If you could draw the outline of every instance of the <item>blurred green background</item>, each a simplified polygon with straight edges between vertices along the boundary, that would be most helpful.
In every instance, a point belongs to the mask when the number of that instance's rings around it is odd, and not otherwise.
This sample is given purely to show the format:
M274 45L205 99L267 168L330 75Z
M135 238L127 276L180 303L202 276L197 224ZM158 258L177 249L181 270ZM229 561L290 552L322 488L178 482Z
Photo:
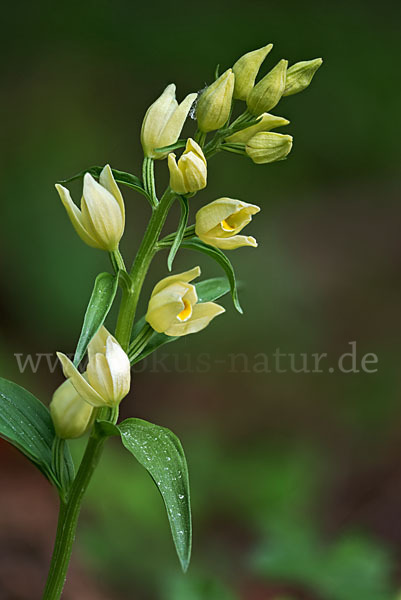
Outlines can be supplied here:
M225 70L244 53L273 41L275 48L262 68L264 73L282 57L292 62L323 56L324 63L307 92L284 99L273 112L289 119L295 147L287 161L258 167L247 159L224 153L210 162L208 188L191 201L192 219L198 207L223 195L258 204L263 209L246 231L258 239L259 249L239 249L230 255L242 284L241 295L245 316L237 315L226 297L227 313L199 335L190 336L158 353L164 363L149 362L134 375L132 392L122 405L122 416L137 416L170 427L183 441L190 469L194 523L193 561L187 575L180 574L162 502L147 473L117 446L110 443L85 505L65 599L206 600L397 600L401 594L401 546L400 265L400 177L401 87L399 76L401 10L399 2L266 2L138 3L107 0L72 2L13 2L2 8L1 145L0 259L1 291L0 374L27 387L47 403L63 376L59 367L51 374L44 358L35 373L28 367L20 374L15 355L73 352L96 273L110 268L107 256L85 246L75 234L52 184L92 165L110 163L112 167L141 174L140 126L145 111L169 82L176 82L179 99L211 82L217 62ZM56 518L56 498L47 484L15 450L0 444L0 599L17 600L39 598L48 566ZM271 355L278 347L282 353L328 353L329 359L322 373L257 372L255 355ZM150 211L144 198L124 188L128 222L121 250L129 258L133 256ZM376 373L330 373L327 367L348 349L355 340L359 362L365 353L376 353L378 362ZM200 263L205 277L221 274L208 259L181 251L174 266L178 272ZM142 298L142 313L153 284L167 272L164 254L155 259ZM157 164L157 176L166 181L166 161ZM209 368L202 372L197 361L206 352ZM179 214L174 210L166 230L174 230ZM232 367L232 355L244 354ZM72 184L76 200L80 184Z

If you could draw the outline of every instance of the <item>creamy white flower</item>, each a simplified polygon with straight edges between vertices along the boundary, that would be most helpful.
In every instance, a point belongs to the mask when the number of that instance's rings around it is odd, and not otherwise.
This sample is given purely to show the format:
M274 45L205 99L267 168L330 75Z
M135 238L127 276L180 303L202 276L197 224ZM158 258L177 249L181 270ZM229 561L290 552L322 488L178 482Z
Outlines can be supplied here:
M98 183L88 172L84 175L83 193L81 204L81 211L74 203L68 189L59 184L55 186L66 209L75 230L84 242L93 247L108 251L116 250L124 231L125 223L125 211L124 202L120 191L114 179L110 166L106 165L100 174Z
M101 327L90 343L88 349L89 361L85 377L81 375L68 357L61 353L56 353L62 364L65 377L70 380L75 389L81 398L93 406L97 407L118 405L125 396L129 393L131 376L129 358L115 338L107 331L105 327Z
M89 428L92 422L94 408L79 396L70 379L66 381L54 392L50 407L50 412L57 435L63 439L71 439L81 437Z
M168 156L168 165L170 173L170 186L177 194L185 194L197 192L207 186L207 162L202 150L198 144L193 139L189 138L184 152L179 159L177 164L175 154L171 152Z
M169 84L160 97L148 108L143 121L141 133L141 142L145 156L155 159L162 159L166 157L168 153L163 153L155 152L156 149L171 145L177 142L190 109L198 94L193 93L186 96L186 98L179 105L175 96L176 86L173 84Z
M155 331L170 336L182 336L197 332L205 328L213 318L225 312L224 308L213 302L198 303L195 286L189 282L200 275L200 268L196 267L190 270L180 274L167 277L161 280L155 287L151 295L146 316L146 320Z
M228 250L235 249L242 246L248 246L257 247L257 243L254 237L239 235L237 234L252 220L252 216L260 211L260 207L237 200L229 198L221 198L201 208L196 215L196 220L195 231L198 237L207 244L223 249Z

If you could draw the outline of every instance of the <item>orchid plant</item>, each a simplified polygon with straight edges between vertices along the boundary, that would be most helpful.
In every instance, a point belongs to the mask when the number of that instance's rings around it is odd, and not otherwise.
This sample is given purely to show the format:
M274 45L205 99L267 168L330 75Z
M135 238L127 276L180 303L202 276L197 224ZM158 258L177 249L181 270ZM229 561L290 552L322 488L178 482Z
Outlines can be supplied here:
M83 498L108 438L114 435L151 475L164 500L178 557L185 572L190 560L192 531L188 472L184 451L178 438L168 429L137 418L129 418L119 423L119 405L131 389L131 367L162 346L183 336L201 331L225 310L216 301L229 292L238 312L242 313L233 268L225 252L244 246L257 247L256 239L240 234L261 208L241 200L223 197L206 204L197 211L194 224L188 226L189 200L207 185L208 160L221 151L247 156L256 164L265 164L284 159L292 149L292 137L271 130L290 124L287 119L269 113L282 98L304 90L321 64L321 59L299 62L289 68L283 59L255 84L261 65L272 48L270 44L243 56L203 91L189 94L179 105L175 99L176 86L171 83L145 113L141 134L144 157L141 177L105 166L88 168L71 178L56 184L56 188L73 226L84 243L109 253L112 270L98 275L87 307L73 361L61 352L57 353L66 379L54 393L49 409L28 391L7 379L0 378L0 435L14 445L36 465L58 492L60 504L59 519L52 561L43 596L43 600L58 600L62 594ZM168 275L154 286L145 316L135 318L138 301L151 261L164 249L168 249L167 268L171 273L177 251L189 249L207 255L222 267L225 276L193 283L202 273L195 265L182 273ZM125 205L121 190L125 186L133 189L149 201L152 215L131 268L127 268L119 249L125 226ZM159 199L155 180L155 163L166 159L170 177L169 185ZM182 213L176 232L162 237L162 231L171 206L178 200ZM69 441L88 435L86 449L76 474L69 448ZM65 184L75 179L84 180L80 209L74 202ZM107 316L119 297L119 312L113 336L105 327ZM198 123L193 138L180 139L181 132L189 114ZM174 151L185 148L178 160Z

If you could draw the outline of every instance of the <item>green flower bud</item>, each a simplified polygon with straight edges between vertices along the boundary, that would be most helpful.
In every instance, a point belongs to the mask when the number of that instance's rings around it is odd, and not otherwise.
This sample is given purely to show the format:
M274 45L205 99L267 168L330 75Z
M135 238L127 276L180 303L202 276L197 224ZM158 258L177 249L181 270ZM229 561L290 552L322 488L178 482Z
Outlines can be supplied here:
M245 149L248 156L252 159L254 163L259 164L269 163L284 159L288 155L291 150L293 142L293 137L289 135L284 135L271 132L260 132L251 138L248 142Z
M233 143L242 143L246 144L253 136L262 131L269 131L278 127L284 126L290 123L287 119L267 113L263 113L260 117L260 121L256 124L241 130L233 134L226 138L226 142Z
M230 112L234 86L234 82L235 76L231 69L229 69L224 73L202 93L198 102L196 113L199 129L203 132L208 132L216 130L222 127L228 119Z
M246 54L241 57L233 66L233 70L235 77L235 81L233 98L246 101L249 94L254 86L256 77L262 63L272 48L274 44L269 44L264 47Z
M324 61L320 58L308 61L302 61L293 65L287 70L285 90L284 91L283 96L289 96L300 92L307 88L310 84L314 75Z
M286 78L286 73L288 64L287 60L282 59L262 80L257 83L250 93L247 99L247 105L250 112L256 116L268 111L275 107L281 98L285 88Z

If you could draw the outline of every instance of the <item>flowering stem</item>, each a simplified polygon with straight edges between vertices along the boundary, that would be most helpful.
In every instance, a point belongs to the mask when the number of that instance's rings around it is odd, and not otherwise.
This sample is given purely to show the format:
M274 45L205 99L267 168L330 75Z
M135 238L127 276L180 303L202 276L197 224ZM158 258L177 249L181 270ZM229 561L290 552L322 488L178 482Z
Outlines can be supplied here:
M58 525L53 555L46 586L42 600L59 600L65 581L75 535L76 528L81 506L82 500L101 455L105 438L98 435L95 428L91 435L77 475L72 485L70 493L67 502L60 501L60 508Z
M101 455L105 438L94 426L88 444L76 477L73 483L67 501L61 499L58 525L53 555L47 582L42 600L59 600L63 589L73 544L82 501L87 488ZM137 305L143 283L150 264L157 251L157 243L170 208L176 195L170 188L167 189L159 203L155 206L147 229L130 273L131 286L123 287L123 293L115 335L124 350L128 351ZM119 268L125 267L120 253L113 253L111 262ZM100 414L99 416L115 423L118 417L118 410L106 415ZM135 356L141 351L141 342L133 348ZM143 332L145 339L148 331Z
M132 285L129 291L124 292L119 314L116 332L116 337L125 352L129 346L133 324L135 319L136 309L143 283L152 260L157 251L157 243L162 229L176 194L168 187L166 191L163 195L158 205L154 209L145 234L131 270L130 274Z

